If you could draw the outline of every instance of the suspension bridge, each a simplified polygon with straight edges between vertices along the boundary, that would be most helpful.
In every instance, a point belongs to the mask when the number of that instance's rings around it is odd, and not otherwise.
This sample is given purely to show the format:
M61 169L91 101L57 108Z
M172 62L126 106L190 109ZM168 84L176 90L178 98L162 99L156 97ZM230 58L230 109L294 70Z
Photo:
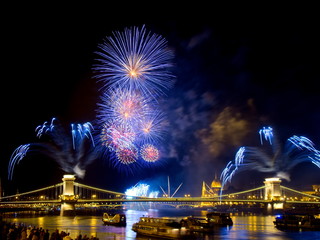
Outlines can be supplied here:
M155 198L145 197L130 197L123 193L103 189L90 186L76 182L74 175L64 175L61 183L26 192L8 196L4 196L0 198L0 209L21 208L33 208L47 206L58 206L61 210L61 215L69 215L70 212L74 212L75 208L80 206L102 206L111 208L130 203L150 203L171 205L176 207L187 206L199 207L203 205L205 206L226 205L239 207L244 205L248 206L259 205L264 207L273 209L277 208L281 209L286 205L314 206L320 208L320 194L311 194L286 187L281 185L281 180L278 178L271 178L265 179L264 184L259 187L239 192L223 194L216 196L194 197L187 196L181 197L159 197Z

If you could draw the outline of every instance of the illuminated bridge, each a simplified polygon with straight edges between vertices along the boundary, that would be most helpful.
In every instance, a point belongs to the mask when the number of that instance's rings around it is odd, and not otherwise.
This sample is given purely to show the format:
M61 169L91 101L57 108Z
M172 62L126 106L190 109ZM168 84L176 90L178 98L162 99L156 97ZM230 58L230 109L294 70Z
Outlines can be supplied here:
M86 185L76 182L74 175L64 175L63 182L43 188L0 198L0 209L21 208L43 208L47 206L53 206L61 208L61 215L66 215L71 212L77 207L89 206L115 208L124 204L138 203L161 204L174 206L178 208L188 206L196 207L207 206L218 206L216 205L232 206L240 208L244 206L250 207L257 206L274 209L278 208L280 209L290 205L311 206L320 208L320 195L317 195L299 191L281 185L281 180L277 178L269 178L265 180L263 186L239 192L224 194L213 197L192 197L188 196L182 197L162 197L158 198L138 197L129 198L123 193L106 190Z

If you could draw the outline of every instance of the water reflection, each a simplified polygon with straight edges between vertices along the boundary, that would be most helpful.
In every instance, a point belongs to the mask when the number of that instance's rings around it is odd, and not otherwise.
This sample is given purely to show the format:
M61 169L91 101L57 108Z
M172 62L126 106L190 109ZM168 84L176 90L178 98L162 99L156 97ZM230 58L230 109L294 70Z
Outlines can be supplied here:
M151 239L142 237L137 238L136 233L131 230L132 224L138 221L141 216L164 217L164 216L175 217L183 217L192 215L197 216L205 216L207 211L184 210L170 209L162 209L160 210L150 209L145 211L129 210L125 211L127 222L126 227L119 227L104 225L102 221L102 216L77 216L73 217L51 216L44 216L22 217L8 218L4 217L3 219L11 222L22 223L47 229L52 233L55 230L64 231L69 232L71 237L75 239L79 234L98 237L100 240L109 239ZM273 221L275 216L245 215L236 213L238 214L231 215L234 223L232 227L222 227L216 228L213 234L209 235L199 235L199 239L203 239L207 240L212 239L221 239L225 240L232 239L265 239L269 240L282 239L286 240L293 239L298 239L311 240L320 239L320 231L298 232L291 232L281 231L274 227Z

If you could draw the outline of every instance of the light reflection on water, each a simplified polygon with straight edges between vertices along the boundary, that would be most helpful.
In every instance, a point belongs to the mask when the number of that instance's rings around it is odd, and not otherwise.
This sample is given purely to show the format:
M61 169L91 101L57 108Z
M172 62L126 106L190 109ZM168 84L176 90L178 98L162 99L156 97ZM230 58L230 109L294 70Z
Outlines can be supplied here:
M146 215L154 217L162 217L166 216L171 217L182 217L190 215L199 216L203 216L207 213L206 211L178 210L175 209L159 210L150 209L146 211L128 210L125 211L127 219L127 227L104 226L102 220L102 216L78 216L72 217L50 216L41 216L28 218L24 217L10 218L5 220L13 222L22 223L47 229L52 233L55 230L70 232L70 235L73 239L80 234L89 236L95 236L99 238L99 240L110 239L149 239L151 238L136 237L136 233L131 230L132 224L138 221L141 216ZM252 239L260 239L273 240L284 239L282 240L298 239L311 240L320 239L320 231L290 232L281 231L275 228L273 222L275 216L249 215L236 214L232 216L234 224L232 227L224 227L215 229L214 234L199 237L199 239L203 239L207 240L212 239L241 239L245 240Z

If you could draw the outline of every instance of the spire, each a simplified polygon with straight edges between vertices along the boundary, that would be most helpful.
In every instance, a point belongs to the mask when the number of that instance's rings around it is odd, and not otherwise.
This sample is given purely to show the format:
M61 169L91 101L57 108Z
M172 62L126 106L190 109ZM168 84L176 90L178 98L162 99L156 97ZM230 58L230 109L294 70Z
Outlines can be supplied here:
M203 180L202 186L202 190L201 197L204 197L206 194L206 186L204 185L206 185L204 181Z

